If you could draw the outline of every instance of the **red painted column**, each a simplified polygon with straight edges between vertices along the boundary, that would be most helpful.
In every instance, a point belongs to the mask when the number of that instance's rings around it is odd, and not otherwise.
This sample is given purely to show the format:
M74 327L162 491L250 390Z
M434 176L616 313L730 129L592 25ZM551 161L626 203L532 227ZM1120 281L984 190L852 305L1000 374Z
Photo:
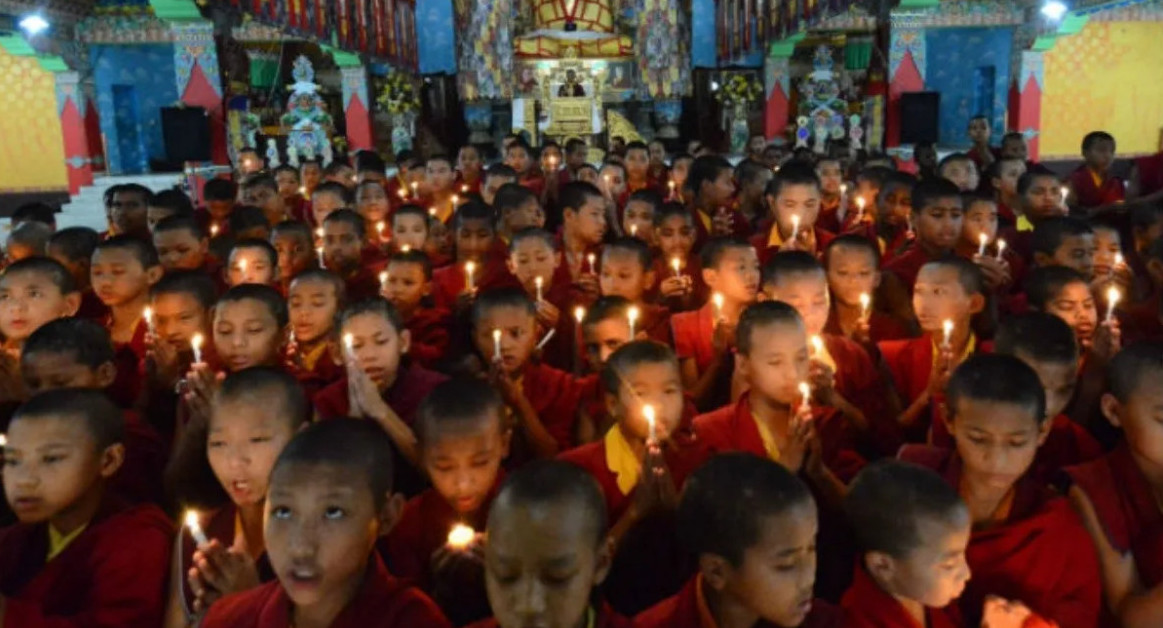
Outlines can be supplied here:
M791 117L790 106L790 72L789 65L790 57L769 57L764 60L766 99L764 113L764 135L769 142L778 137L783 137L790 143L794 143L794 138L788 137L786 131Z
M82 186L93 184L93 177L84 114L85 106L79 83L79 76L77 72L66 71L55 73L57 102L63 138L69 194L77 194Z
M342 89L348 148L350 152L366 149L374 149L374 142L371 104L368 99L368 87L367 68L363 66L341 67Z
M181 103L205 108L210 120L211 157L214 164L224 165L229 163L226 140L225 116L215 39L213 33L213 25L208 22L197 21L193 22L174 22L171 27L174 37L174 55L177 89Z
M923 91L926 53L925 34L924 29L907 25L902 19L894 16L891 24L888 99L886 117L886 147L896 147L900 145L901 124L900 113L900 98L903 93Z
M1037 161L1040 153L1041 105L1044 84L1043 51L1022 51L1018 71L1010 89L1009 100L1009 116L1008 125L1011 131L1021 132L1026 138L1028 150L1028 160Z

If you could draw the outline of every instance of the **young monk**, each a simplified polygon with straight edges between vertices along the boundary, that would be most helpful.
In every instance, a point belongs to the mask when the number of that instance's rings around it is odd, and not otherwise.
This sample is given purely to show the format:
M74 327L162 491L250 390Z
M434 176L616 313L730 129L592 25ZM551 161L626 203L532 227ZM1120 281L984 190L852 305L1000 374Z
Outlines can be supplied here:
M449 311L433 304L431 297L432 264L427 255L418 250L395 253L390 259L386 272L383 295L397 310L411 336L409 355L423 366L432 367L443 360L449 348L451 316Z
M493 503L488 515L488 540L484 556L486 585L494 619L474 624L473 628L524 628L531 625L559 628L590 626L594 628L630 628L630 621L614 612L608 605L594 598L597 588L605 581L613 559L613 545L607 534L607 516L601 492L595 481L581 469L561 461L535 461L518 470L505 482ZM558 561L571 567L565 572L557 572ZM560 582L559 586L542 586L546 580Z
M75 316L99 322L103 321L109 313L108 309L95 294L90 281L90 267L93 253L99 241L99 236L95 230L84 227L68 227L53 234L48 243L47 256L61 263L70 272L81 295L81 302Z
M1160 481L1155 470L1163 461L1156 444L1154 411L1163 392L1163 367L1158 356L1163 355L1163 342L1147 341L1123 349L1110 364L1110 389L1102 398L1102 409L1106 419L1122 430L1124 438L1112 452L1097 460L1066 469L1072 482L1069 497L1089 533L1098 554L1102 587L1105 601L1102 625L1120 625L1132 628L1157 625L1163 616L1158 597L1163 575L1160 560L1160 533L1163 529L1163 511L1154 496Z
M1030 242L1034 264L1039 267L1052 266L1063 266L1073 269L1089 280L1094 278L1095 237L1093 229L1086 221L1076 218L1064 216L1051 218L1041 221L1034 230Z
M675 524L681 545L698 559L698 574L687 583L679 593L636 616L634 625L640 628L693 628L705 626L808 628L842 625L840 611L824 602L814 599L813 590L816 574L815 540L818 523L815 503L807 487L783 466L761 457L738 453L716 456L691 475L679 504Z
M241 201L247 205L258 207L262 210L269 224L273 225L291 218L286 204L278 189L278 184L273 176L263 173L258 173L249 176L242 182L240 191Z
M1109 172L1114 161L1116 145L1114 137L1104 131L1095 131L1087 134L1083 139L1081 147L1084 163L1070 175L1068 182L1073 205L1085 209L1090 209L1122 202L1126 197L1124 181Z
M502 185L497 192L493 206L498 217L497 234L501 241L505 243L511 242L513 235L518 232L531 228L542 228L545 224L545 216L537 197L531 190L515 183Z
M127 506L108 491L108 483L121 466L125 453L122 413L101 391L77 388L47 391L33 397L19 409L6 430L3 482L7 500L20 523L0 530L0 611L5 626L160 626L164 610L164 586L172 547L173 529L165 514L154 505Z
M563 224L560 236L560 247L563 257L559 272L562 279L576 284L573 291L572 300L581 303L589 302L596 298L599 290L595 266L590 257L596 255L607 230L607 219L602 207L603 198L598 188L581 181L567 184L561 188L559 202L562 208Z
M912 191L911 219L916 238L905 252L894 257L885 264L886 278L890 276L897 281L896 287L911 295L921 267L953 251L962 230L963 205L959 189L946 179L933 179L919 182Z
M659 193L651 189L644 189L630 194L624 208L621 225L622 233L631 237L637 238L649 244L655 242L654 229L654 219L662 203L662 198Z
M770 224L770 230L761 232L750 241L760 253L761 264L780 251L798 250L807 252L819 257L834 235L820 226L818 222L822 192L820 180L807 165L789 164L773 177L767 185L764 196L766 213L771 216L771 221L762 221L761 227Z
M450 625L433 602L420 591L391 576L374 551L375 540L398 520L402 501L393 494L391 450L388 437L373 424L359 421L327 421L306 428L290 441L276 460L270 479L264 530L267 552L277 579L254 589L225 598L214 604L201 625L207 628L270 628L324 626L335 628L446 628Z
M217 265L209 258L209 240L195 218L191 216L172 216L161 220L153 229L153 245L157 250L160 264L166 273L175 270L202 270L209 273L214 273L218 271Z
M488 607L477 564L446 544L451 529L458 523L483 533L490 504L503 478L502 461L508 454L510 431L504 419L504 404L499 394L482 379L448 380L437 386L418 409L415 423L421 465L434 486L408 501L398 523L380 545L385 560L392 565L394 574L414 581L438 602L455 625L463 625L488 615Z
M270 238L270 242L277 252L278 286L281 291L286 293L293 278L299 274L314 266L317 260L317 256L313 246L313 234L306 223L295 221L284 221L273 228Z
M370 419L388 433L397 452L395 475L398 479L398 491L409 497L418 493L425 487L425 481L417 471L416 439L412 428L420 402L440 383L446 379L444 375L428 370L405 358L410 348L411 337L395 308L381 297L353 303L344 309L338 320L338 335L342 340L345 376L316 394L314 400L317 418L328 419L353 416Z
M705 293L705 286L701 286L701 271L698 254L694 250L696 234L693 218L685 206L677 202L668 202L663 205L654 216L654 242L659 254L655 258L655 276L659 278L658 297L672 312L696 309L704 302L696 292L696 288Z
M382 269L382 263L365 263L361 253L365 236L363 219L355 211L342 209L331 212L323 222L323 249L326 268L335 273L344 281L347 298L352 301L375 297L380 293L381 286L378 274Z
M140 393L140 383L136 378L139 365L145 357L147 324L143 318L144 308L148 303L149 289L163 274L155 248L147 241L129 235L112 237L98 244L91 265L91 282L97 295L110 310L110 315L104 323L112 338L117 355L118 379L113 396L117 404L127 407L134 403Z
M1033 253L1030 242L1031 236L1037 224L1049 218L1064 216L1067 212L1061 193L1061 184L1054 173L1041 166L1037 166L1026 171L1018 180L1016 189L1020 204L1014 209L1019 212L1014 228L1002 231L1001 235L1013 250L1029 264L1033 263Z
M510 241L507 267L512 279L533 302L536 312L537 328L535 332L537 339L549 338L546 344L539 348L541 361L559 369L566 370L572 369L574 344L572 340L576 334L576 319L568 314L574 307L572 284L563 273L561 267L561 254L555 250L555 239L547 232L538 228L529 228L516 233ZM547 335L552 331L553 337Z
M684 387L694 399L696 406L707 410L719 407L730 400L729 374L730 370L729 348L733 345L734 328L743 309L756 298L760 283L759 264L755 250L752 246L731 238L715 238L707 242L700 252L703 280L718 297L713 296L699 310L672 315L671 322L675 350L681 364Z
M436 305L454 311L467 305L467 300L479 290L495 285L505 275L504 260L493 254L496 234L493 224L491 208L483 203L470 201L461 205L457 210L450 225L455 241L455 257L454 262L433 272L433 295ZM471 278L468 272L470 262L472 271Z
M224 270L229 285L233 286L247 283L251 284L276 285L279 275L277 264L278 260L278 254L275 248L265 240L248 239L236 242L229 255Z
M831 241L825 249L823 258L831 300L827 321L823 329L825 334L845 337L868 348L882 341L911 337L908 322L881 311L876 306L876 294L881 282L880 253L875 243L862 236L854 234L844 234Z
M647 291L655 284L654 266L652 252L645 242L633 237L623 237L609 243L603 248L601 261L600 282L602 297L619 296L628 300L637 311L634 327L635 337L641 335L669 345L671 341L670 311L665 307L646 302Z
M915 236L911 223L912 205L912 192L917 183L917 178L906 173L897 172L887 178L876 200L876 208L875 239L886 262L908 250Z
M355 209L364 218L365 232L365 248L369 248L371 253L375 254L390 238L390 233L387 229L387 223L390 212L390 204L382 180L369 179L359 184L356 189L355 198Z
M960 192L965 193L977 190L979 183L979 169L972 158L963 153L955 153L947 156L940 161L938 168L938 175L943 178L955 184Z
M844 183L843 165L840 160L828 155L816 162L814 170L820 184L820 202L818 222L828 231L835 233L839 231L842 218L841 199L841 187Z
M391 217L391 237L390 248L395 251L424 250L429 238L429 216L421 207L414 205L404 205L395 211Z
M683 182L683 196L690 211L695 217L694 226L696 230L696 248L700 249L710 237L732 236L738 238L745 238L750 235L750 228L746 219L738 210L730 207L735 190L732 167L727 160L721 157L707 155L694 160L689 169L689 174Z
M33 257L13 263L0 273L0 332L4 337L4 349L8 357L19 359L25 340L40 327L53 320L74 315L79 308L81 297L74 284L72 276L64 266L49 258Z
M950 444L939 415L947 379L955 367L974 353L983 350L972 325L973 318L984 308L983 281L979 267L966 260L952 255L927 264L919 272L913 297L913 305L922 333L920 338L882 342L877 346L891 374L895 389L904 407L896 422L902 438L909 442L932 442L945 446Z
M1017 215L1015 208L1021 206L1017 188L1019 179L1026 171L1025 158L1003 157L989 167L987 175L998 208L999 226L1003 228L1013 227L1016 223Z
M290 330L288 365L310 399L315 393L338 380L344 375L338 340L335 330L335 322L346 301L344 284L335 274L319 269L311 269L300 274L291 281L287 299Z
M216 393L207 427L186 433L186 438L198 438L215 479L228 498L209 514L193 511L210 542L201 546L184 530L171 575L166 624L170 628L195 625L215 601L226 595L242 592L275 579L266 552L263 524L265 500L270 472L278 455L310 415L308 402L294 377L279 369L261 366L244 369L228 376Z
M903 447L898 458L936 470L965 499L974 531L966 554L972 577L958 603L967 626L978 626L987 594L1025 603L1034 612L1064 628L1098 626L1101 597L1097 558L1079 519L1066 501L1029 474L1038 447L1045 441L1051 423L1045 419L1045 399L1037 374L1016 357L978 354L959 366L948 383L948 426L957 446L953 451L925 446Z
M968 135L972 144L966 156L974 163L978 171L982 171L998 159L1000 155L999 149L991 146L990 139L992 131L989 118L983 115L976 115L969 120L968 127Z
M1005 257L1007 253L1012 254L1008 249L997 250L1000 245L997 241L998 225L998 211L996 203L991 197L974 192L965 194L962 228L955 249L955 254L972 261L981 269L987 290L999 299L1007 298L1014 285L1020 285L1024 271L1024 263L1015 256L1009 258Z

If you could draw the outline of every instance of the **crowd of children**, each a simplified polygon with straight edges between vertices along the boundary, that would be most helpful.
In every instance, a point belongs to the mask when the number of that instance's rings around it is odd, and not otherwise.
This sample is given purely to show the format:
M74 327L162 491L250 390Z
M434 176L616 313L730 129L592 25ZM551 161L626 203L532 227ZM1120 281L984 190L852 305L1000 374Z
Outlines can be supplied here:
M1102 132L1086 135L1083 166L1064 179L1028 159L1020 133L992 148L986 119L973 119L971 151L943 156L918 145L915 175L885 156L783 154L759 138L736 165L698 145L669 158L662 142L624 144L594 167L581 140L532 148L519 135L505 138L502 162L487 166L484 148L466 145L454 156L400 153L393 177L376 154L209 180L196 203L179 191L118 184L106 196L108 231L56 227L51 207L26 206L15 214L0 281L0 449L5 500L0 513L0 628L440 628L447 627L646 628L1100 628L1163 626L1163 204L1130 198L1113 172L1114 138Z

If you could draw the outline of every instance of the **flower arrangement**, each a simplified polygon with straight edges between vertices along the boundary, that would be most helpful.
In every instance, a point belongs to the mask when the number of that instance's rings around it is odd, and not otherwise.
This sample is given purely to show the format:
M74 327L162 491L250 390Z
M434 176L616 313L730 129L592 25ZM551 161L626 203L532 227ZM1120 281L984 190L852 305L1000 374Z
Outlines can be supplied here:
M730 76L715 94L717 100L726 104L745 104L759 100L763 97L764 91L762 86L752 75L737 73Z
M404 73L392 70L384 80L377 101L381 109L392 114L403 114L417 111L420 107L420 102L412 78Z

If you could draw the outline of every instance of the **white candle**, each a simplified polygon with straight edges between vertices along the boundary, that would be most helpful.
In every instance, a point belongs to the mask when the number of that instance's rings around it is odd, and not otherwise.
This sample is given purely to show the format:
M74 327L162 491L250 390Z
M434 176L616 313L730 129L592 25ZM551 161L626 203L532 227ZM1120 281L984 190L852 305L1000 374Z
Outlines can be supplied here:
M628 318L630 334L630 340L633 340L635 336L635 326L640 313L639 308L635 306L631 306L628 310L627 314Z
M307 194L307 189L305 186L301 186L298 191L300 195L305 197Z
M797 238L799 230L801 218L800 218L799 214L793 214L791 217L792 225L793 227L791 235L789 239L794 240Z
M809 341L811 345L812 351L811 358L819 359L824 354L824 344L820 335L814 335L810 337Z
M681 261L679 257L674 257L671 261L671 265L674 271L675 278L681 278Z
M1107 295L1108 307L1105 320L1108 323L1112 321L1114 312L1117 304L1121 297L1119 289L1112 285L1107 291Z
M467 290L471 292L475 289L474 278L474 273L476 265L472 260L465 263L466 281Z
M630 228L630 235L633 237L637 235L638 229L638 225L636 224L632 224Z
M398 195L402 201L407 199L407 195L404 189L402 188L398 190Z
M502 333L499 328L495 328L492 333L494 344L494 355L493 357L494 361L501 359L501 339Z
M1061 194L1061 205L1066 206L1069 195L1069 188L1063 185L1060 190Z
M806 382L802 382L797 386L802 396L801 407L809 407L811 398L811 390L809 384Z
M352 333L347 333L343 335L344 346L347 358L353 360L355 359L354 352L354 337Z
M669 182L668 180L669 196L670 198L674 198L675 194L676 185L675 181L671 180Z
M447 538L447 546L451 549L459 551L465 550L472 544L475 539L476 534L473 528L463 524L459 523L453 526L450 531Z
M212 238L217 237L219 232L219 227L215 224L210 226L210 235Z
M433 206L429 208L428 212L431 218L436 218L438 214L437 207Z
M184 521L195 543L196 547L201 548L210 544L210 542L200 525L197 512L191 509L186 511Z
M535 277L536 298L537 302L541 302L543 299L543 283L544 281L542 276Z
M862 222L866 201L862 196L857 196L856 203L858 211L856 217L855 222L858 223Z
M151 336L155 335L155 327L153 317L153 311L150 306L146 306L143 311L143 317L147 325L147 329Z
M411 186L412 195L413 197L418 198L418 182L413 182L409 185Z
M724 296L720 293L717 292L713 294L712 298L716 311L716 319L721 319L723 314L724 300Z
M381 293L386 292L389 276L388 271L382 271L379 275L380 284L381 288Z
M6 447L7 442L6 435L4 434L0 434L0 449Z
M979 257L983 257L985 253L986 246L988 242L988 235L985 233L981 233L979 236L979 247L977 255Z
M246 276L248 264L246 259L239 260L238 266L240 274L243 276L239 278L245 283L246 281Z
M376 226L379 239L382 241L384 238L385 222L381 220L377 222Z
M321 268L325 268L324 248L321 246L316 248L318 259L318 263Z
M193 352L194 363L197 364L202 362L202 356L201 349L204 339L201 333L195 333L191 339L191 345Z
M459 199L458 195L453 194L451 198L451 203L453 208L456 208L459 203Z
M859 299L861 306L861 318L864 319L868 317L871 300L871 296L867 293L860 293Z
M596 256L594 253L589 253L586 257L588 263L589 269L589 274L596 274L595 268Z
M584 307L579 306L574 309L574 316L579 326L581 325L584 319L586 312Z
M407 244L403 244L400 249L402 253L406 253L410 252L411 248L411 246Z
M954 328L954 324L952 320L946 319L943 323L943 347L947 348L951 346L951 335Z
M324 230L321 226L315 230L315 234L317 238L317 239L322 240L324 237Z
M997 254L996 259L1001 262L1004 259L1003 256L1006 246L1007 246L1005 240L999 239L997 241Z
M649 404L645 404L642 409L643 414L648 426L648 435L647 442L648 444L655 443L657 440L656 416L654 407Z
M551 328L545 336L540 340L536 346L536 350L542 350L555 335L556 331L555 328Z

